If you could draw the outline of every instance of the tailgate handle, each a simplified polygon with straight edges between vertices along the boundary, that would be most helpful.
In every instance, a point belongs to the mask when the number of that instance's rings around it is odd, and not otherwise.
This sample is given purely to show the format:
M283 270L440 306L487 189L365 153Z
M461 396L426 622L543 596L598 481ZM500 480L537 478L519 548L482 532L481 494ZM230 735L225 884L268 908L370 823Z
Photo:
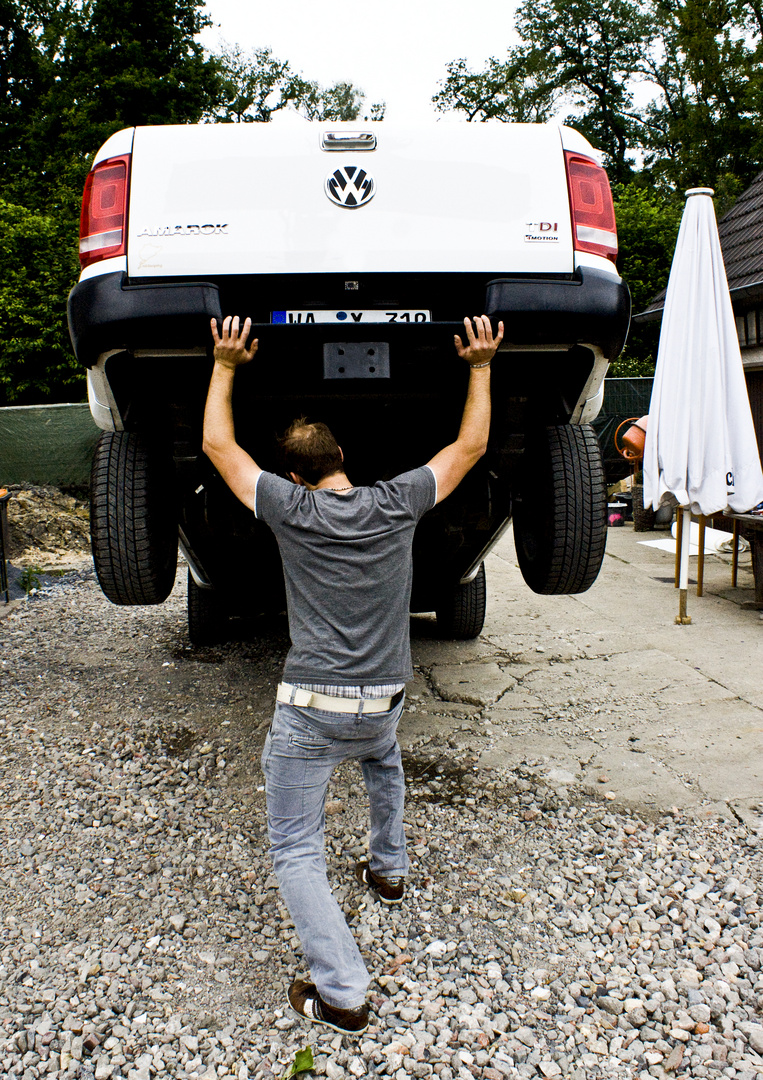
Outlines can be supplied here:
M374 150L376 146L376 135L370 132L323 131L321 138L321 148L325 151L343 151Z

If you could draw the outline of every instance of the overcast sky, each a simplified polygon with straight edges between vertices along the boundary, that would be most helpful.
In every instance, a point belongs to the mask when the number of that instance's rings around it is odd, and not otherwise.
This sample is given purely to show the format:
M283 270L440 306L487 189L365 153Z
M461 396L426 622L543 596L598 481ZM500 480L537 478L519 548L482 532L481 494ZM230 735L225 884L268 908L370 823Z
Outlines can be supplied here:
M286 60L305 77L326 85L345 80L365 91L367 103L383 100L387 103L386 118L399 120L435 118L431 100L449 60L465 56L472 66L479 66L491 55L503 57L508 46L516 41L513 29L514 0L383 0L377 3L337 0L330 4L307 0L274 0L266 5L258 0L207 0L207 9L215 25L203 33L203 44L214 49L222 40L248 48L269 46L277 58Z

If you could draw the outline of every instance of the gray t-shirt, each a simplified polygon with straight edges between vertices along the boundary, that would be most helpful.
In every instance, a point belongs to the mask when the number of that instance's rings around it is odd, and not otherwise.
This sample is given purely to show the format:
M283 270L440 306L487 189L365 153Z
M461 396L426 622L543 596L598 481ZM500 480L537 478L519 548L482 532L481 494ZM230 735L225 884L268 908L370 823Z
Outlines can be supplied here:
M369 487L357 487L343 494L327 490L311 491L268 472L261 473L257 483L254 509L256 517L269 525L276 537L283 563L292 646L287 657L284 674L286 681L346 685L403 682L412 677L409 636L409 608L412 578L412 542L416 523L436 502L436 482L432 470L426 466Z

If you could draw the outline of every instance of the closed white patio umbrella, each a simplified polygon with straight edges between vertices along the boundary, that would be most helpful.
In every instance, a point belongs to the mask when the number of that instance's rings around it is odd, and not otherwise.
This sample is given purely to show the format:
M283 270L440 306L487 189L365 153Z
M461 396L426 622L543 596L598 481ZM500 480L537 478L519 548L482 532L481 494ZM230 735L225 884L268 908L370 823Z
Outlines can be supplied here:
M743 513L763 500L763 473L756 439L710 188L689 189L674 256L665 301L643 461L644 503L655 508L665 504L681 506L684 516L680 570L680 609L677 621L686 622L690 514L709 516L724 511Z

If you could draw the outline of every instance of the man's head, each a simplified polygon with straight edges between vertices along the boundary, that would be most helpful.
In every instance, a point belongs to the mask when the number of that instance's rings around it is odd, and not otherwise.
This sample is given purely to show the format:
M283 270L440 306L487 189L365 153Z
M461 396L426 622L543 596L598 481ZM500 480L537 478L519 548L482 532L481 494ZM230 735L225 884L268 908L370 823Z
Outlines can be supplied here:
M283 456L286 471L290 474L294 474L311 486L319 484L321 480L341 472L343 468L343 456L341 450L329 428L323 422L310 422L304 417L294 421L279 441Z

